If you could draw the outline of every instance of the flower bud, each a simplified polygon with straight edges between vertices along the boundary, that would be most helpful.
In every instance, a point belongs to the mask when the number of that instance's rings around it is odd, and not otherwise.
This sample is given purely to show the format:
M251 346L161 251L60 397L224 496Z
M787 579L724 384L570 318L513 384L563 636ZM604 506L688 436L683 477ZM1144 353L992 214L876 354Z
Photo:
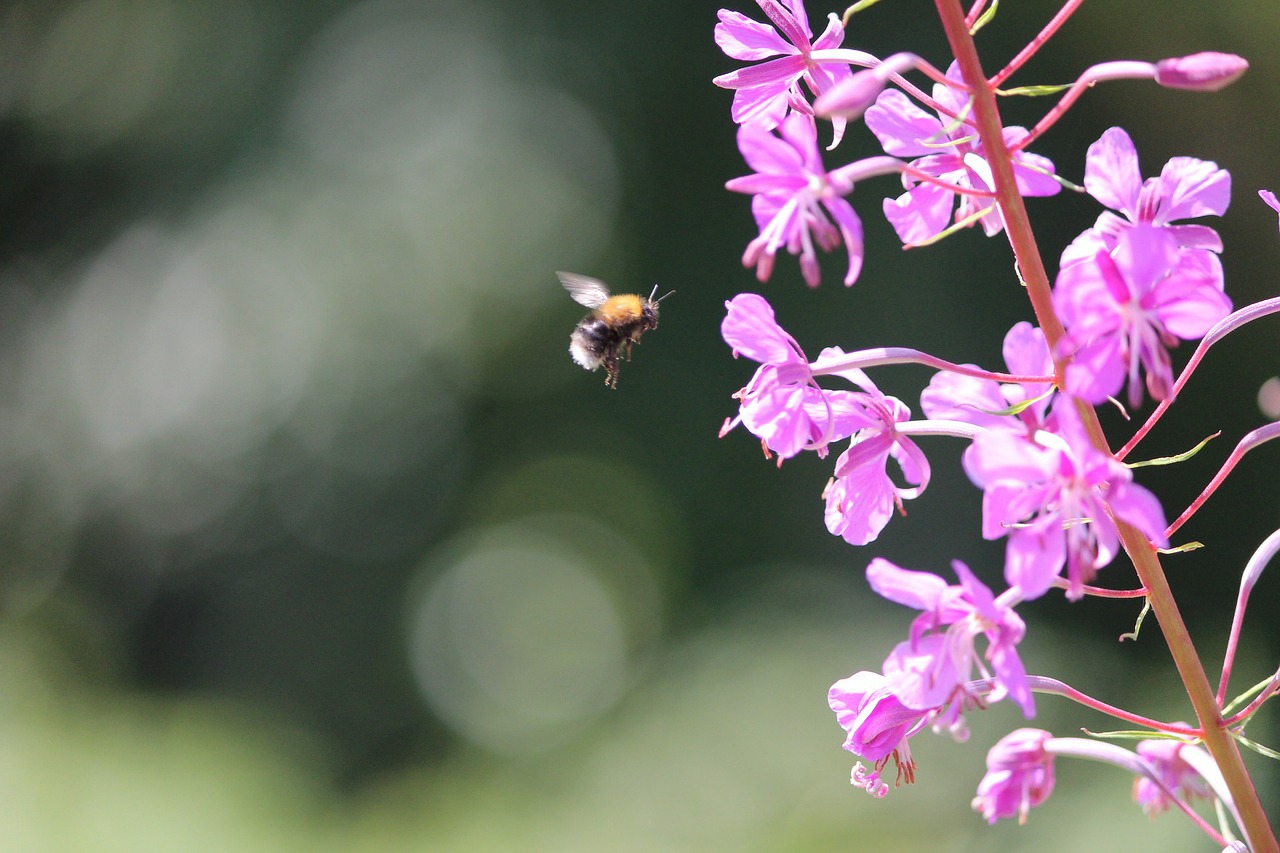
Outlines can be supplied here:
M1202 52L1187 56L1165 59L1156 63L1156 83L1171 88L1210 92L1220 90L1238 79L1248 69L1248 62L1242 57L1232 54L1213 52Z

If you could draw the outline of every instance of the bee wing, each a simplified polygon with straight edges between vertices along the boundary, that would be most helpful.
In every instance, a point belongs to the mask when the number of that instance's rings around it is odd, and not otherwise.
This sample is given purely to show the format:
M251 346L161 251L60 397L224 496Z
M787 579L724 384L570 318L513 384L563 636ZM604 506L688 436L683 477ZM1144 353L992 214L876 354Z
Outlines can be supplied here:
M558 271L556 274L562 285L576 302L584 306L593 309L599 308L610 296L608 288L602 281L586 276L568 272Z

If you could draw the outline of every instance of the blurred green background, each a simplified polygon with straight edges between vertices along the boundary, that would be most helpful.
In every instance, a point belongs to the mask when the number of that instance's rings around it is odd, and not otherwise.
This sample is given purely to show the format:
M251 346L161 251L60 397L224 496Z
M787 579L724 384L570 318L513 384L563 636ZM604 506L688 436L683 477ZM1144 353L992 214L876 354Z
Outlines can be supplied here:
M859 187L853 200L867 223L867 267L852 291L838 284L844 257L832 258L821 290L807 291L789 257L763 287L738 262L753 229L747 200L722 188L743 171L718 74L735 67L711 42L717 2L544 0L251 2L247 0L31 0L0 5L0 849L17 851L318 850L831 850L891 844L910 850L1208 849L1178 816L1149 821L1129 802L1129 780L1104 767L1061 766L1058 793L1023 826L988 828L968 809L988 745L1022 720L1003 705L973 719L970 744L917 738L920 782L876 802L846 784L852 761L824 698L831 681L881 662L911 617L868 592L861 573L873 555L936 572L958 557L996 584L1002 546L979 540L979 496L960 473L955 442L928 442L935 483L871 548L855 550L825 533L819 499L831 462L800 458L777 470L744 431L716 437L753 365L733 361L717 334L725 298L761 289L805 348L904 345L995 367L1004 329L1028 315L1003 242L966 232L929 249L902 253L877 211L894 182ZM1089 94L1038 150L1079 182L1085 146L1114 123L1131 131L1150 176L1175 154L1215 160L1235 175L1235 205L1221 223L1229 290L1238 305L1276 294L1280 236L1256 189L1280 187L1278 19L1270 2L1096 2L1085 7L1013 84L1066 82L1092 62L1224 50L1248 56L1252 72L1216 97L1114 83ZM1027 667L1157 718L1187 718L1156 625L1123 646L1136 606L1049 598L1025 607ZM1254 395L1280 369L1274 320L1221 345L1139 457L1179 452L1219 428L1224 436L1186 465L1141 472L1173 518L1198 492L1242 433L1263 423ZM1180 535L1209 546L1167 564L1211 673L1220 659L1241 566L1280 518L1274 449L1258 451ZM622 290L677 289L613 392L569 361L566 338L582 312L555 283L556 268L598 275ZM890 2L856 18L845 44L883 55L906 48L947 64L928 2ZM1237 673L1240 690L1274 670L1276 580L1263 578ZM1030 200L1048 262L1099 213L1091 198ZM995 69L1057 9L1037 2L1005 5L979 42ZM1107 720L1043 698L1038 724L1064 735ZM927 372L895 367L874 378L914 406ZM830 163L875 153L866 128L854 127ZM1032 124L1044 103L1009 104L1008 121ZM1276 771L1255 760L1267 803L1277 801ZM1267 714L1250 733L1275 746L1276 724ZM1132 572L1118 562L1102 580L1129 586Z

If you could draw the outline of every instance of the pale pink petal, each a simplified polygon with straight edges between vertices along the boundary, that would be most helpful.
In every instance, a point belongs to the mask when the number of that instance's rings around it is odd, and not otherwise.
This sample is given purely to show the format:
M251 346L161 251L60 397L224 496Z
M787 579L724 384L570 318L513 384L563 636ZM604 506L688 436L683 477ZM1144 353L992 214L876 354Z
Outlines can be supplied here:
M1231 184L1230 174L1215 163L1188 157L1174 157L1168 161L1162 170L1160 178L1162 194L1158 224L1164 224L1170 221L1209 215L1223 216L1230 202Z
M890 89L881 93L874 104L866 110L864 120L867 126L876 136L886 153L900 157L923 156L936 153L937 148L923 143L936 143L946 139L941 123L936 117L924 111L899 90Z
M747 61L754 61L781 54L796 53L796 48L783 39L772 26L758 22L736 11L721 9L718 13L720 23L714 27L714 38L717 45L731 58Z
M932 183L921 183L896 199L884 199L882 211L903 244L916 244L934 237L949 226L955 203L955 194L949 190Z
M877 557L869 563L866 572L868 582L873 591L890 601L919 610L926 611L936 608L948 587L946 580L933 573L904 569L883 558Z

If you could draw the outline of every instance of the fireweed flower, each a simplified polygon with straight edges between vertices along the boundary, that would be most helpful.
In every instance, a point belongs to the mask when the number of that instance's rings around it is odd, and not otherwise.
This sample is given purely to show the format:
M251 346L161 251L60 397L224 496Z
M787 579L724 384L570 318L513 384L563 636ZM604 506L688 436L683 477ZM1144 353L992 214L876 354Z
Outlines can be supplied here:
M1196 340L1232 311L1231 301L1223 291L1223 273L1217 254L1201 249L1179 248L1176 238L1167 229L1144 223L1122 229L1111 252L1100 248L1092 257L1062 266L1053 291L1054 307L1068 332L1060 343L1062 356L1072 358L1065 371L1066 391L1095 405L1116 394L1127 381L1129 405L1135 408L1141 401L1140 370L1145 371L1145 385L1152 398L1161 402L1172 393L1173 380L1168 348L1182 340Z
M864 389L861 393L853 392L867 421L852 436L850 446L837 460L833 477L824 491L826 526L831 533L854 545L864 545L875 539L887 524L895 509L902 512L902 501L920 496L928 485L930 469L927 459L914 441L898 432L897 425L910 419L910 409L899 400L882 394L860 369L843 371L839 374ZM894 460L908 486L898 486L889 475L889 459ZM820 359L832 358L843 354L836 347L822 351ZM854 423L853 418L846 418L844 423Z
M1003 818L1017 816L1020 823L1025 823L1029 809L1042 803L1051 795L1055 783L1054 756L1044 748L1045 742L1053 738L1049 732L1037 729L1023 728L1010 733L996 743L988 753L987 762L988 771L980 783L972 805L991 825Z
M969 95L950 87L935 83L932 96L946 111L933 116L914 104L904 93L895 89L885 90L865 113L865 123L877 137L886 153L898 157L916 157L911 166L946 183L990 193L995 187L976 130L963 118L970 114ZM954 208L956 223L977 215L987 236L997 234L1004 226L991 198L962 195L946 186L903 175L906 193L896 199L884 199L884 214L905 244L920 243L941 233L949 226ZM1020 193L1025 196L1050 196L1062 189L1054 176L1054 164L1045 157L1018 151L1013 155L1014 173ZM1011 150L1028 134L1024 127L1004 128L1004 144ZM946 76L963 85L957 66L953 63Z
M912 623L909 639L899 644L885 661L883 671L889 687L905 706L919 710L936 708L956 700L975 668L995 681L985 699L994 702L1009 696L1028 718L1034 716L1034 701L1016 646L1025 634L1025 625L1007 602L1008 594L996 598L960 560L951 564L961 583L949 586L943 578L927 572L905 570L884 559L876 558L868 565L867 578L873 590L889 600L923 611ZM974 642L979 635L986 637L985 665L977 654Z
M1221 238L1214 229L1202 225L1172 224L1176 221L1210 215L1223 216L1230 202L1231 184L1230 174L1213 163L1189 157L1175 157L1168 161L1157 178L1142 179L1137 152L1128 134L1120 127L1111 127L1087 151L1084 185L1089 194L1111 210L1100 215L1093 228L1104 238L1107 250L1114 249L1117 235L1134 224L1145 223L1164 229L1174 237L1178 246L1205 249L1217 252L1222 250Z
M848 733L843 748L874 764L870 773L859 763L855 764L851 777L852 783L877 797L885 796L889 786L879 777L890 759L895 762L897 783L914 783L915 765L908 744L909 738L924 728L930 712L907 708L890 690L883 675L867 671L860 671L833 684L828 695L829 706L836 715L838 723Z
M1051 399L1052 384L1044 383L1022 385L1003 383L944 370L937 372L921 395L921 408L928 418L961 421L989 429L1010 429L1030 434L1043 427ZM1052 375L1055 368L1042 330L1026 322L1019 322L1012 327L1004 338L1003 353L1008 372L1020 375ZM1020 412L1006 414L1010 409L1031 400Z
M721 327L723 337L736 356L743 355L762 364L748 384L734 395L741 402L738 416L726 422L720 432L721 437L740 423L762 440L765 446L782 460L793 457L804 450L815 450L824 457L828 442L845 438L870 423L853 391L824 391L815 383L807 358L797 342L777 323L771 305L759 294L743 293L725 303L727 311Z
M853 285L861 269L863 253L863 231L860 219L843 196L853 191L853 181L843 171L825 172L817 144L815 123L812 117L792 112L781 124L779 136L759 125L743 124L738 131L738 148L755 174L732 179L725 184L730 191L752 194L752 211L761 234L750 242L742 258L745 267L755 267L758 281L768 281L779 247L799 257L801 270L806 283L813 288L820 283L820 271L814 244L828 252L843 242L850 258L844 284Z
M1212 761L1203 748L1175 740L1156 739L1139 741L1135 751L1151 765L1167 789L1187 801L1197 798L1209 799L1213 796L1210 786L1185 758L1190 753L1197 753L1206 760ZM1134 781L1133 797L1147 815L1154 815L1167 810L1172 803L1168 793L1153 781L1145 776L1137 776Z
M715 85L735 90L731 118L738 124L758 124L766 129L777 127L789 110L812 114L812 109L800 87L802 79L815 98L852 75L847 61L815 59L812 51L838 48L843 40L843 27L836 15L830 14L826 30L814 41L802 0L756 0L774 26L760 23L738 12L721 8L714 34L716 44L731 58L746 61L769 60L714 78ZM843 132L844 120L833 122L837 142Z
M1117 554L1120 539L1112 515L1133 525L1159 547L1167 547L1164 514L1155 495L1133 482L1131 470L1111 456L1091 446L1072 405L1059 406L1051 416L1058 432L1039 431L1031 439L1008 430L989 430L977 436L963 455L963 465L971 480L983 490L983 536L990 541L1007 535L1005 579L1025 601L1045 594L1066 565L1069 599L1077 600L1097 570L1109 564Z

